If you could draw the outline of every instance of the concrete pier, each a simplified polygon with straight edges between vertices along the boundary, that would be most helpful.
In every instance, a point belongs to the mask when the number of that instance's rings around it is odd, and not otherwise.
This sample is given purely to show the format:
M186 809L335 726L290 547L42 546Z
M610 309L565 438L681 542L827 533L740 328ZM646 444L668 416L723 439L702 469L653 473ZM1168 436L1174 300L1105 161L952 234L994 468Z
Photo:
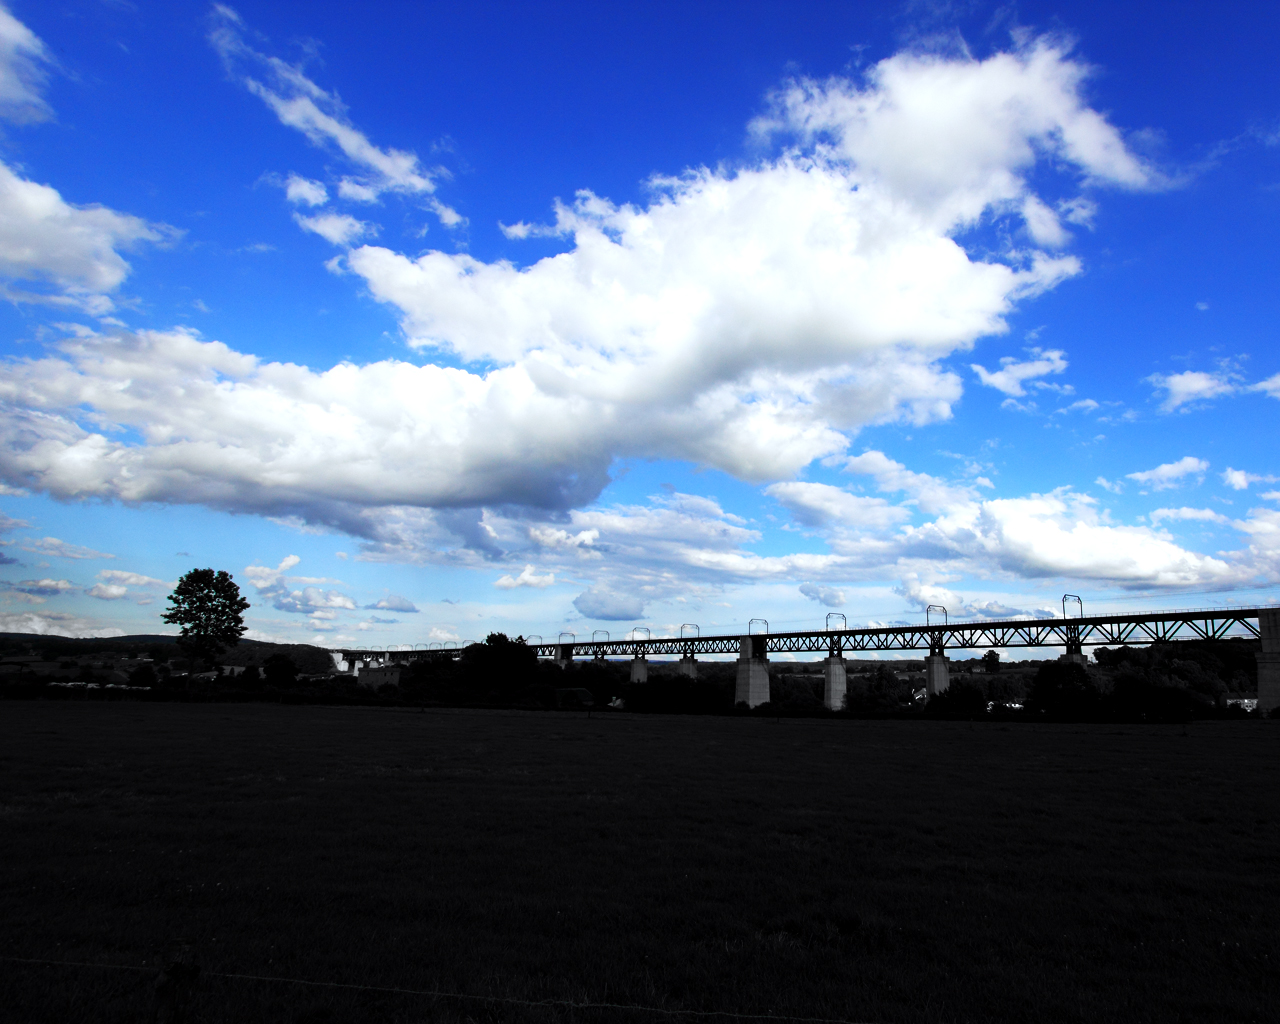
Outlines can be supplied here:
M927 692L930 696L944 692L949 688L949 662L945 655L940 654L931 654L924 659L925 665L925 679Z
M1256 656L1258 685L1258 699L1257 708L1264 713L1280 706L1280 609L1268 609L1259 611L1261 650Z
M692 654L685 654L679 661L676 669L677 675L693 679L697 679L697 662L695 658Z
M766 642L766 638L761 635L748 635L740 637L740 653L738 661L735 694L735 703L745 703L751 708L770 701L770 686Z
M573 659L573 644L557 644L555 650L553 662L558 668L565 669Z
M636 655L631 663L630 678L630 683L648 683L648 667L646 658L642 655Z
M824 705L829 709L835 711L842 710L847 688L847 674L844 659L839 656L831 656L824 660L824 690L823 697Z

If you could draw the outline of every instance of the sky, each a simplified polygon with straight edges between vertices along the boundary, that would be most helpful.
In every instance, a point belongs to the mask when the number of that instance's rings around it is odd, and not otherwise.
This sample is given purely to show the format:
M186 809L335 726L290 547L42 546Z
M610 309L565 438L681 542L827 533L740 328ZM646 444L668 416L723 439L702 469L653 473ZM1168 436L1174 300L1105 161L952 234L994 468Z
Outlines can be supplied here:
M1262 4L716 2L385 4L9 0L0 24L0 631L95 636L175 631L159 620L175 579L195 566L229 570L251 603L246 637L337 646L467 643L493 632L542 637L745 631L754 617L779 630L921 622L932 604L953 619L1063 615L1063 594L1078 595L1085 613L1276 603L1280 595L1280 306L1275 239L1280 222L1280 84L1273 68L1280 9Z

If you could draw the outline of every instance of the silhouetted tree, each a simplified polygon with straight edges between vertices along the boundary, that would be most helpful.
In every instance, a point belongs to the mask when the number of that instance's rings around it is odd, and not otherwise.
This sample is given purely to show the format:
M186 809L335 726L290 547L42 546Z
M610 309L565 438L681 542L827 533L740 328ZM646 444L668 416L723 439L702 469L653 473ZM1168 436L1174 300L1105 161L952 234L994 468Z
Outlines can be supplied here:
M993 649L982 656L981 661L987 674L995 674L999 672L1001 665L999 652Z
M243 622L243 614L251 605L241 595L229 572L209 569L193 569L182 577L174 591L169 595L170 607L161 617L165 623L181 625L179 645L190 658L211 662L226 648L237 644L246 628Z
M297 667L292 659L287 655L278 653L270 656L265 660L263 674L267 685L280 689L288 689L293 687L297 680Z
M1033 682L1027 704L1030 711L1058 720L1089 720L1097 718L1101 712L1101 693L1084 667L1076 662L1053 661L1042 664Z

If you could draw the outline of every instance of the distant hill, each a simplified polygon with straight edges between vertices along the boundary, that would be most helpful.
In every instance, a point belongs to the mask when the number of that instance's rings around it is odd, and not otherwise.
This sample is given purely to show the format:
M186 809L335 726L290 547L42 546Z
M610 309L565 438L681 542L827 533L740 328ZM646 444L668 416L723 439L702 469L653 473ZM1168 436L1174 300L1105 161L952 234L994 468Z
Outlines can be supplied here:
M174 647L178 639L177 635L142 634L105 638L76 638L44 634L0 632L0 654L17 650L33 649L51 660L61 657L76 657L100 653L118 656L140 653L145 654L156 648ZM234 665L260 665L273 654L287 654L302 673L317 673L330 671L335 667L326 649L306 644L280 644L243 638L238 645L227 650L220 663ZM176 656L177 652L165 651L162 657Z

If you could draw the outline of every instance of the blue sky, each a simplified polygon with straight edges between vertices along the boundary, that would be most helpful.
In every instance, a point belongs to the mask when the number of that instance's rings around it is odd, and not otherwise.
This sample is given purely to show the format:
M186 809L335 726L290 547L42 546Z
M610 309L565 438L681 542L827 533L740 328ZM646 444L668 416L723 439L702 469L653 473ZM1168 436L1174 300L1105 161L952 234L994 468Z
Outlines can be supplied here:
M1280 207L1280 102L1271 49L1280 17L1267 5L835 4L200 4L57 1L0 8L0 429L0 630L87 635L156 632L171 582L194 565L231 570L252 603L249 636L321 643L465 642L495 630L524 634L740 629L754 616L778 628L819 628L829 612L855 623L917 621L931 603L957 617L1060 614L1062 593L1081 594L1087 610L1272 603L1280 592L1280 466L1273 452L1280 391L1275 243Z

